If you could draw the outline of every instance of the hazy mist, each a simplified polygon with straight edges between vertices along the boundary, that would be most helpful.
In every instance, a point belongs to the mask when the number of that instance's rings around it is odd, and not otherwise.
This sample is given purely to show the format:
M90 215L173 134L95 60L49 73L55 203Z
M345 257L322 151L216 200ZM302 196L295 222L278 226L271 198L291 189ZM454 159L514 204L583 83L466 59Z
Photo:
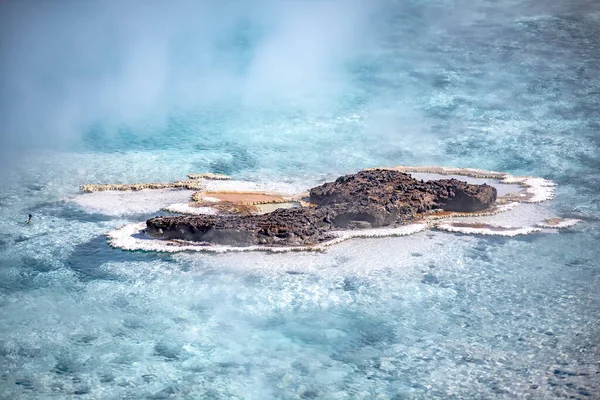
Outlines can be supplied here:
M203 1L35 1L7 1L0 3L0 143L4 157L14 149L35 146L64 146L78 140L83 132L95 124L115 125L158 124L171 113L182 113L225 102L234 102L237 107L257 107L278 103L293 102L295 107L326 106L349 85L344 64L357 55L370 36L367 22L374 8L368 2L352 1L227 1L223 2Z
M421 1L386 0L228 1L74 1L9 0L0 2L0 156L5 161L23 148L44 147L67 148L79 142L90 129L100 126L104 132L116 132L124 125L137 135L155 135L168 120L200 113L211 116L211 123L226 121L214 131L231 144L250 122L249 132L267 132L256 147L277 141L281 148L271 147L274 154L284 147L301 146L308 136L320 148L340 148L358 158L375 153L393 163L406 158L425 163L447 162L440 158L440 139L460 148L490 141L489 128L512 133L517 140L527 130L535 131L542 124L554 124L555 106L570 97L577 102L594 103L594 96L587 93L586 72L592 77L597 69L595 58L586 56L590 44L571 25L571 13L582 15L592 30L599 6L590 0L554 1L467 1L463 0ZM188 139L206 126L201 118L192 124L184 123ZM288 140L276 137L285 128L297 129ZM515 159L508 142L493 143L504 147L507 159ZM354 136L355 142L334 138L335 134ZM214 132L205 128L199 142ZM337 120L351 120L338 130ZM274 114L282 117L268 128ZM327 128L317 130L323 120Z

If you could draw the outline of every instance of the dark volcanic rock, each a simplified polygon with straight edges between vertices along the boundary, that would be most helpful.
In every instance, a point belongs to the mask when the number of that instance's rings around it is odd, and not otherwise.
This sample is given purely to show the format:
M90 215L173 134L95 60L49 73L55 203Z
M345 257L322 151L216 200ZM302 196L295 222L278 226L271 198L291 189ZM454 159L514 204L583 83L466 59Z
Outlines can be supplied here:
M409 214L420 213L435 208L439 208L449 211L461 211L468 212L484 210L496 201L496 189L488 185L474 185L454 179L422 182L416 180L408 174L391 170L368 170L338 178L335 182L326 183L310 190L310 201L315 204L322 205L342 204L372 209L384 207L392 215L393 220L399 214Z
M267 245L271 246L282 245L290 246L297 245L315 244L328 239L326 232L331 229L331 223L333 216L330 209L326 208L315 209L303 208L279 209L267 214L259 215L212 215L169 217L156 217L147 221L147 234L165 239L180 239L203 242L210 242L234 246Z
M481 211L487 208L495 202L497 197L497 192L495 188L486 184L480 185L470 184L454 179L448 180L440 180L426 182L430 185L432 192L437 196L437 207L446 211L469 212Z
M406 222L418 214L436 207L435 196L429 193L427 184L421 183L407 174L390 170L370 170L340 177L334 182L329 182L310 190L310 201L320 206L329 206L336 210L334 224L339 227L346 227L350 221L365 221L376 227Z
M413 179L410 175L392 170L369 170L341 177L336 180L311 189L310 200L316 207L288 209L279 209L265 215L208 215L177 217L156 217L147 221L147 234L164 239L179 239L239 246L257 245L278 246L312 245L329 239L327 232L334 228L351 229L360 229L408 223L421 214L432 209L468 212L484 210L496 201L496 189L488 185L474 185L454 179L423 182Z

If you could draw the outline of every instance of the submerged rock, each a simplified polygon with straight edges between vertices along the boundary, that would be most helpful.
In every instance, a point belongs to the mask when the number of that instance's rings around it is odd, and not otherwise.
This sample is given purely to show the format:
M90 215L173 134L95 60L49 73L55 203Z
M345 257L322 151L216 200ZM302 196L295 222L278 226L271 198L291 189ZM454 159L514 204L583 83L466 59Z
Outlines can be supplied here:
M400 171L375 169L341 177L334 181L310 189L310 202L317 206L276 210L264 215L206 215L175 217L155 217L146 222L148 235L164 239L179 239L236 246L264 245L271 246L295 246L316 244L330 239L328 232L334 229L361 229L386 226L395 226L412 222L422 214L433 209L448 211L471 212L483 210L496 201L496 189L488 185L475 185L453 179L422 182Z

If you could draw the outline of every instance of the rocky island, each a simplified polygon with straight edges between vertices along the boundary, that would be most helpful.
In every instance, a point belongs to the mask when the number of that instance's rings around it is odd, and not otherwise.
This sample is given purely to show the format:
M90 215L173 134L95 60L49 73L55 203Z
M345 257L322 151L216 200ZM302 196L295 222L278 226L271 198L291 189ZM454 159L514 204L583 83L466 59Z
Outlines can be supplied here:
M310 189L308 199L310 206L280 209L264 214L230 214L156 217L146 221L146 233L155 238L168 240L179 239L189 241L242 247L255 245L268 246L308 246L318 244L331 239L331 232L338 230L353 230L402 225L412 223L433 210L456 212L475 212L487 209L496 201L497 193L495 188L486 184L481 185L471 184L455 179L445 179L426 181L414 179L410 174L388 169L374 169L343 176L336 180Z

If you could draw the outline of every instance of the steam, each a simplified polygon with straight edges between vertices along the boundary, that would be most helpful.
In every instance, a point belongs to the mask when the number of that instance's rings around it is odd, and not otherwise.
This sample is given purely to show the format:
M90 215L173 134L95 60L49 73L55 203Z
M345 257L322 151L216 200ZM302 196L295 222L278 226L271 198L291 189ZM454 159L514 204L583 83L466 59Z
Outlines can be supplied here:
M156 125L164 121L171 113L192 112L198 109L232 101L241 108L288 102L303 107L322 99L319 105L335 100L349 82L344 72L345 65L360 51L363 38L367 37L366 24L370 10L365 1L336 1L312 2L263 0L248 2L177 1L74 1L50 2L35 1L8 1L0 3L0 109L2 157L6 157L15 149L39 146L63 146L78 141L85 131L96 124L113 125Z
M591 108L595 103L594 90L574 89L568 82L583 82L577 71L595 70L596 57L578 57L581 52L594 55L590 42L556 31L549 15L590 11L585 27L593 27L599 6L585 0L557 4L548 0L519 2L458 1L344 0L167 1L65 0L61 2L0 0L0 159L6 161L16 154L15 150L34 147L67 147L77 143L89 130L100 126L104 135L125 127L136 135L153 135L179 116L187 117L185 141L193 131L204 129L202 138L215 147L242 144L251 147L239 150L264 154L270 161L288 152L297 155L296 164L304 164L304 155L318 153L310 161L328 167L371 164L460 164L473 159L474 151L488 168L498 168L522 160L544 159L531 151L523 152L525 140L535 149L535 130L555 126L556 105L571 97ZM503 158L496 166L486 152L497 145ZM313 148L336 149L340 160L332 160L327 151L315 152ZM469 149L470 155L445 149ZM518 140L503 140L509 131ZM555 151L560 153L565 144L557 144ZM564 82L553 77L570 75ZM583 147L573 143L572 152ZM209 131L216 125L214 140Z

